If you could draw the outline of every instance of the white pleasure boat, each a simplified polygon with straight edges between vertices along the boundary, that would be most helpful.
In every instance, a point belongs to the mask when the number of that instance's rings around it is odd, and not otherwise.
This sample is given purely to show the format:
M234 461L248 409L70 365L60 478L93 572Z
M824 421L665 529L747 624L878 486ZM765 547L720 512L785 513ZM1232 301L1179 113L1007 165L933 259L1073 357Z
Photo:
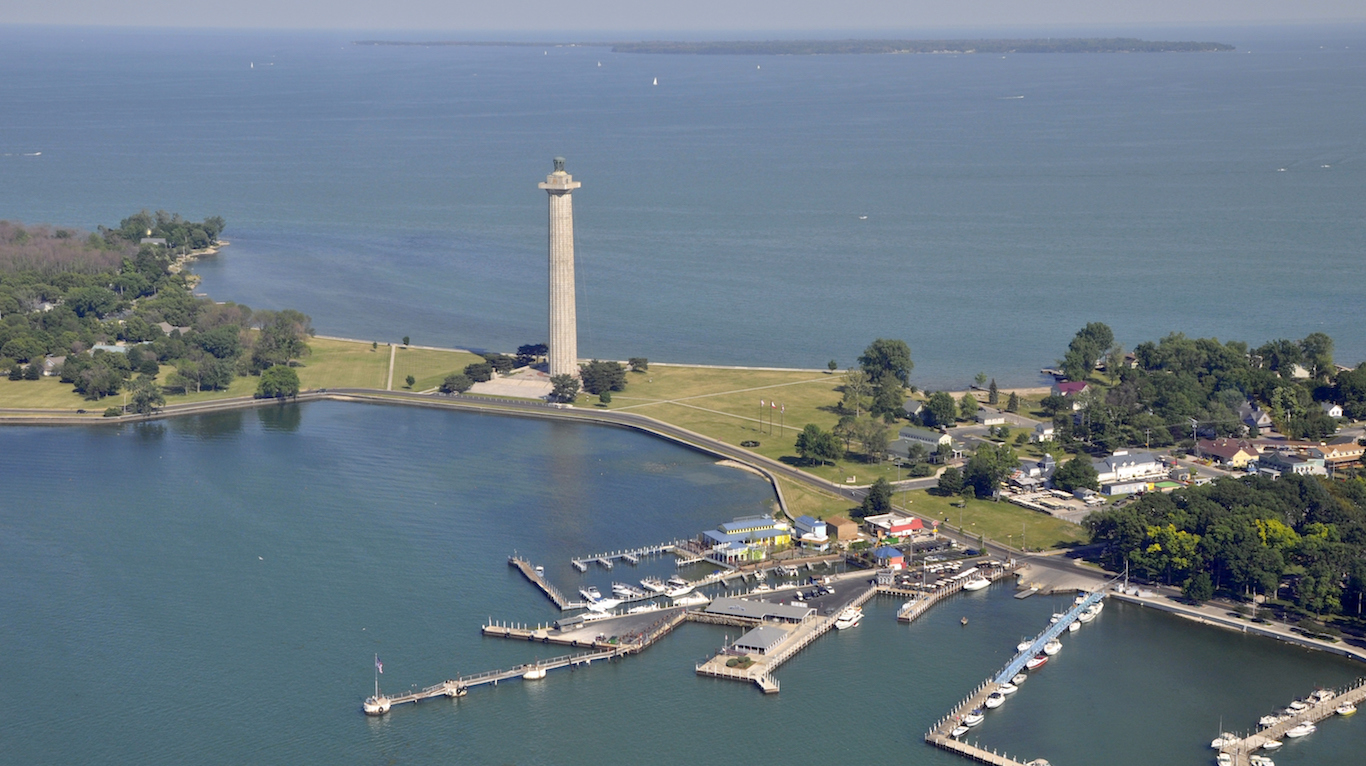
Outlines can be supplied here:
M1053 656L1057 654L1061 651L1062 645L1060 642L1055 639L1046 643L1043 648L1044 653L1049 656Z
M992 692L985 701L985 707L989 709L994 709L1000 707L1004 702L1007 697L998 690Z
M842 630L856 626L860 622L863 617L862 608L850 606L843 610L836 619L835 626L836 630Z
M965 582L963 586L963 590L970 591L978 591L986 588L990 586L990 581L980 576L977 576Z
M1308 722L1304 722L1293 727L1285 732L1284 736L1288 738L1298 738L1306 736L1316 731L1316 726L1312 723Z

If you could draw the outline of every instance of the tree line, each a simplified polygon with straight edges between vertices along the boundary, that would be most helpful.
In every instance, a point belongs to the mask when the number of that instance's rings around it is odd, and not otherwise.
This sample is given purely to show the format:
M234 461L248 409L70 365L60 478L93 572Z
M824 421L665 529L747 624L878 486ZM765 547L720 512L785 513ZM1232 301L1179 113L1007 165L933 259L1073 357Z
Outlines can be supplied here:
M1104 564L1118 572L1127 564L1131 572L1155 582L1182 586L1190 598L1203 601L1218 591L1242 600L1257 596L1283 601L1282 608L1320 615L1344 614L1361 619L1366 588L1366 482L1361 477L1332 481L1316 477L1287 474L1276 480L1264 477L1226 478L1209 485L1181 488L1169 494L1151 493L1124 507L1093 513L1084 521L1095 542L1105 543Z

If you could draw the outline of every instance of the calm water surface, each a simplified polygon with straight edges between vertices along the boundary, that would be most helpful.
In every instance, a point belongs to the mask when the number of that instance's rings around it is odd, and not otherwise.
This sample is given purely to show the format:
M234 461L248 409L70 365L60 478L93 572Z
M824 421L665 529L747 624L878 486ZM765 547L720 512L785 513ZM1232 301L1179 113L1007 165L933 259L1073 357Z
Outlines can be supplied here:
M1032 383L1086 321L1106 321L1126 347L1176 331L1254 342L1324 331L1337 339L1340 362L1366 360L1366 340L1354 319L1363 307L1366 169L1366 27L1150 31L1149 39L1224 39L1237 53L1177 55L867 56L769 57L620 55L588 49L354 47L351 35L0 29L0 218L94 227L144 207L226 217L231 248L197 267L208 294L260 308L298 307L327 335L506 350L545 338L545 198L535 187L558 153L584 186L576 194L581 354L690 362L823 367L831 357L846 366L874 336L905 338L913 349L920 386L961 385L980 369L1009 385Z
M830 763L858 759L944 765L960 762L924 745L919 738L955 701L1005 662L1018 638L1038 632L1062 600L1013 600L1005 586L955 599L911 627L896 624L894 601L874 601L861 627L824 638L779 671L783 693L769 698L746 686L695 677L691 666L737 632L688 624L638 658L475 691L461 700L402 707L380 721L363 717L358 704L372 687L372 654L385 661L384 688L393 691L560 652L556 648L483 638L477 628L487 616L532 622L552 618L554 609L504 562L514 549L540 562L563 587L609 583L611 574L573 572L569 556L669 539L767 508L772 492L762 480L670 444L618 429L339 403L319 403L115 428L0 430L6 491L0 510L0 685L11 702L0 722L0 763L637 763L694 764L699 757L758 763ZM1065 640L1065 650L977 731L987 745L1073 764L1201 763L1220 722L1239 728L1315 686L1341 684L1361 671L1344 661L1112 603L1099 620ZM1361 721L1334 721L1277 756L1277 763L1355 764L1366 738ZM629 572L664 571L662 560Z

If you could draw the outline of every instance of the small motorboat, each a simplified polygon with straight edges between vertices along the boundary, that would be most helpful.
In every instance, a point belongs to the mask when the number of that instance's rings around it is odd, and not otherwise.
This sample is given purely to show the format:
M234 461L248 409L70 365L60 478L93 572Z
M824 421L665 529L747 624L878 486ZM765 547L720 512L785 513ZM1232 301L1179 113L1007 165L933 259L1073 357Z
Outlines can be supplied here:
M1004 695L1009 695L1018 691L1018 687L1014 684L1008 682L998 687L998 691Z
M1249 761L1252 766L1275 766L1274 761L1266 756L1256 755L1249 756Z
M1232 757L1230 754L1221 752L1216 756L1216 763L1220 766L1232 766Z
M1031 671L1035 670L1046 664L1049 660L1048 655L1040 654L1026 661L1025 668Z
M960 619L960 625L965 626L969 624L969 619L965 616Z
M992 692L985 701L985 707L989 709L994 709L1000 707L1004 702L1007 697L998 690Z
M969 727L961 724L952 729L950 733L950 737L956 738L961 737L969 731Z
M1012 678L1010 683L1018 687L1018 686L1022 684L1028 680L1028 675L1024 673L1019 673Z
M1234 734L1223 732L1211 742L1210 747L1214 749L1221 749L1227 745L1231 745L1237 741L1238 737Z
M589 587L580 588L579 592L588 602L596 602L601 600L602 598L601 594L596 587L588 586Z
M1335 714L1342 716L1349 716L1355 714L1357 709L1355 705L1351 703L1346 703L1341 705L1335 709Z
M1067 632L1075 632L1079 630L1081 626L1081 623L1075 620L1068 624Z
M977 591L990 587L991 581L979 576L968 580L962 586L963 590L970 591Z
M538 680L546 678L547 673L546 669L536 666L524 673L522 677L526 680Z
M1316 731L1316 727L1313 723L1305 722L1291 728L1284 733L1284 736L1288 738L1298 738L1306 736Z
M1305 710L1309 707L1306 702L1299 700L1295 700L1289 704L1288 709L1294 712L1300 712Z
M671 587L683 587L689 585L690 582L678 575L674 575L669 578L666 584Z
M1283 746L1283 742L1276 740L1271 740L1264 743L1261 749L1269 751L1273 751L1278 749Z
M1274 715L1267 715L1259 719L1258 724L1260 728L1268 728L1275 725L1281 721L1281 717Z
M535 573L539 576L544 576L544 571L545 573L544 567L540 565L536 565L534 568Z
M657 578L653 577L647 577L639 581L642 587L651 592L656 593L663 593L665 590L665 586L663 582Z
M1046 643L1043 648L1044 653L1048 656L1053 656L1057 654L1061 651L1062 645L1060 642L1055 639Z
M1327 689L1318 689L1309 696L1309 701L1314 703L1326 701L1333 698L1336 694L1332 691Z
M1061 613L1055 613L1051 615L1050 624L1055 624L1059 622L1065 615Z
M960 720L964 726L970 727L974 727L980 724L984 719L984 715L982 709L974 709Z
M1028 650L1032 646L1032 642L1027 640L1018 643L1016 648L1017 652L1022 652Z

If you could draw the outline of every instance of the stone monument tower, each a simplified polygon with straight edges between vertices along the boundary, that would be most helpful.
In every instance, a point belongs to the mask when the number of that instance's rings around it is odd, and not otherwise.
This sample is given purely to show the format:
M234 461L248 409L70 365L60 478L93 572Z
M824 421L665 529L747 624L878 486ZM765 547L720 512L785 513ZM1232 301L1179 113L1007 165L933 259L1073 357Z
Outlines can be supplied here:
M572 191L581 186L564 170L565 160L561 157L555 157L553 172L538 187L547 191L549 198L549 347L548 358L550 375L578 375L574 264L574 248L572 202Z

